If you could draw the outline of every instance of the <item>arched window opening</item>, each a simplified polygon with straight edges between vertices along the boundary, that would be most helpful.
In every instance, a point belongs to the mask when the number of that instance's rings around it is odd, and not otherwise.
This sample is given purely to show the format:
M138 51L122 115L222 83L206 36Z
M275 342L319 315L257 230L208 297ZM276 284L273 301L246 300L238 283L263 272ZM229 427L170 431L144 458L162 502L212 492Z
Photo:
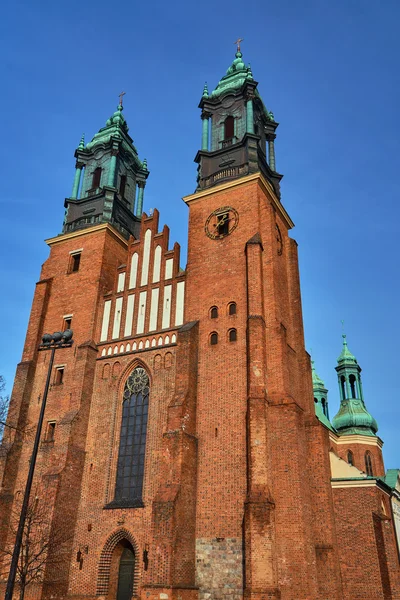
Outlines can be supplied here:
M343 399L346 399L346 392L345 377L343 376L342 375L340 380L341 384L341 388L342 394Z
M235 302L231 302L229 305L228 312L229 316L237 314L236 313L236 304Z
M136 507L143 506L142 498L145 456L148 411L149 395L149 378L144 368L136 367L128 378L125 387L123 399L120 441L114 502L123 506Z
M314 397L314 401L317 405L318 402L318 399Z
M369 452L366 452L365 457L365 464L366 472L368 476L373 476L372 460Z
M215 319L213 318L218 318L218 308L216 306L212 306L210 310L210 318Z
M235 329L230 329L229 332L229 341L232 342L236 342L237 340L237 330Z
M234 137L234 118L233 116L229 116L225 118L224 127L224 140L226 140L230 139Z
M357 398L355 382L355 377L352 373L349 377L350 386L351 390L351 397L353 398Z
M347 455L347 462L352 466L354 466L354 457L352 451L348 450Z
M121 175L120 182L120 187L119 192L120 190L120 194L124 199L125 195L126 182L127 178L126 175Z
M214 332L210 334L210 343L211 345L215 345L218 344L218 334L215 332Z
M321 401L323 412L326 417L327 412L326 407L326 402L325 398L322 398Z
M99 167L97 167L94 171L93 173L92 188L93 189L99 188L100 187L101 175L102 169Z

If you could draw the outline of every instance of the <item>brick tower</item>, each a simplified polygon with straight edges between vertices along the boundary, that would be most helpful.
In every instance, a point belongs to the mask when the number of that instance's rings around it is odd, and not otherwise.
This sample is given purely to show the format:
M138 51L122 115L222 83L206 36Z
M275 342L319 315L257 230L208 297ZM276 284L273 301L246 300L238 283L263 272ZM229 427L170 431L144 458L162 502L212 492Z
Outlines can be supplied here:
M37 349L43 333L70 326L74 331L75 346L59 352L48 397L44 430L35 476L32 510L45 506L46 560L40 575L27 587L26 598L181 600L341 600L400 598L398 553L390 503L398 483L393 472L387 484L382 461L376 473L365 473L360 461L349 464L347 451L365 444L380 453L381 443L375 432L352 431L343 406L333 426L329 420L326 388L311 365L304 343L296 242L288 234L293 224L280 199L280 175L276 169L274 143L278 123L264 105L251 71L238 48L234 61L213 92L205 86L200 105L202 112L202 146L196 157L198 176L196 193L183 198L189 210L188 257L186 270L181 269L179 244L169 247L169 228L159 229L159 214L142 213L143 193L148 173L146 162L139 159L120 106L88 145L82 140L76 152L76 173L62 234L47 241L51 249L37 285L22 361L18 367L9 416L10 428L2 445L0 551L6 571L5 551L13 541L12 524L21 501L32 445L26 425L37 422L48 357ZM345 351L337 373L359 390L359 368ZM361 550L353 530L361 522L365 552ZM373 587L364 573L373 572Z

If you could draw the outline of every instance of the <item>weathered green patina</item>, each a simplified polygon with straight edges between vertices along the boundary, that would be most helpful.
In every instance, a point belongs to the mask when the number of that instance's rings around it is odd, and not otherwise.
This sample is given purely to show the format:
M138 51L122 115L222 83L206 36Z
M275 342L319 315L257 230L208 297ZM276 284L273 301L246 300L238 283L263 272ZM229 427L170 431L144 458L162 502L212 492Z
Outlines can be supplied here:
M138 224L143 208L144 190L149 173L146 161L141 161L129 132L128 126L123 114L122 93L118 107L102 128L96 133L91 141L85 145L83 135L75 153L76 161L76 169L71 196L65 200L66 212L63 231L68 232L100 223L113 223L127 239L132 234L138 236Z
M359 434L371 436L375 436L378 430L378 425L376 421L367 410L365 405L361 380L361 368L358 364L356 357L350 351L347 344L346 335L343 333L343 346L342 351L338 358L338 365L336 369L338 376L341 404L338 412L332 421L333 425L338 432L343 435Z
M315 407L315 412L318 419L326 426L332 431L335 431L329 419L328 398L328 391L325 386L324 382L318 375L315 369L314 362L312 359L311 363L312 367L312 378L313 388Z

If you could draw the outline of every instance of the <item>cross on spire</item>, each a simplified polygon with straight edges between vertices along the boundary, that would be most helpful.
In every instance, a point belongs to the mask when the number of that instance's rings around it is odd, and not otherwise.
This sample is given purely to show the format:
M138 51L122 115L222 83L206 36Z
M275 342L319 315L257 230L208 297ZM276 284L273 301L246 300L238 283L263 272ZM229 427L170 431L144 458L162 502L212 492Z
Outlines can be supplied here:
M119 105L122 106L122 101L123 97L126 93L125 92L121 92L119 95Z
M240 37L233 43L237 45L237 51L239 52L241 51L240 44L243 40L244 42L243 38L240 38Z

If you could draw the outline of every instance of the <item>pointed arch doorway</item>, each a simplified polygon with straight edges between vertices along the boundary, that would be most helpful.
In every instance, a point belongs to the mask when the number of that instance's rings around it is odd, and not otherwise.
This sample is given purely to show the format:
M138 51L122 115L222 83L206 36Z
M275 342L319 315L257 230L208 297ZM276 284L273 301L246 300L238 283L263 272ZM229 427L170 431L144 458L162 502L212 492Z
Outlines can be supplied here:
M107 596L107 600L131 600L133 596L134 590L135 558L135 553L132 545L125 537L116 545L112 553L109 575L109 583Z
M133 593L134 578L135 558L134 552L131 544L127 543L122 552L119 563L117 590L117 595L116 600L131 600Z

